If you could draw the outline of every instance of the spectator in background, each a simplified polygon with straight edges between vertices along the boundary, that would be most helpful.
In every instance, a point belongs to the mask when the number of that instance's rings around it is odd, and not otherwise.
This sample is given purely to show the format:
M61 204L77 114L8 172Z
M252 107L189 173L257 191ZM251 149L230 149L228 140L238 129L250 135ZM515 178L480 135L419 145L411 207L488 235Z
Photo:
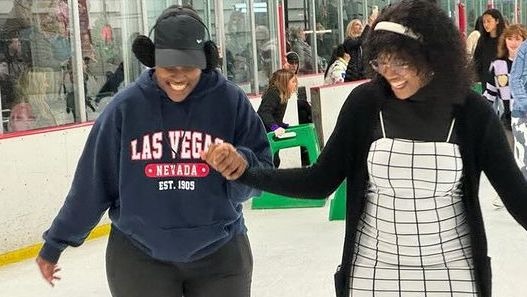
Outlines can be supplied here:
M30 59L31 55L30 48L30 40L28 34L24 34L30 29L32 25L33 20L32 11L32 7L34 0L19 0L17 1L12 1L12 7L5 18L5 22L3 24L1 29L5 36L17 36L22 45L23 56Z
M468 36L466 40L466 50L469 62L470 61L471 61L473 57L477 44L483 30L482 18L480 15L476 20L474 25L474 29Z
M34 128L48 127L57 125L57 120L49 105L47 95L48 97L48 92L51 69L47 68L32 68L23 73L18 82L22 102L28 103L32 106L32 111L35 117L35 121Z
M285 69L279 69L272 74L269 82L268 87L262 96L262 100L257 112L263 122L267 132L274 132L277 137L282 136L289 124L283 122L285 113L287 107L288 101L297 89L297 76L292 72ZM278 167L280 163L280 159L277 151L273 160L275 167Z
M3 51L7 63L8 71L10 75L13 79L17 80L28 67L30 62L27 57L23 58L22 45L17 31L3 33L2 40L5 45Z
M348 65L350 59L350 55L345 51L344 45L341 44L334 48L331 58L329 61L328 66L325 72L324 79L324 84L331 84L340 83L344 82Z
M345 82L363 79L365 78L364 68L363 53L362 45L366 38L370 30L370 27L377 17L378 13L375 9L368 19L368 24L363 28L361 20L354 19L349 22L346 28L346 38L343 43L345 50L350 56L350 60L347 67Z
M516 162L526 180L527 178L527 41L524 41L521 45L513 62L510 75L510 83L512 94L514 99L512 103L511 114L511 120L512 132L514 140L514 144L513 151Z
M512 136L510 103L513 99L509 84L510 71L512 67L513 61L521 44L527 37L527 31L522 25L516 24L507 27L499 38L497 52L497 59L490 64L490 72L489 79L486 83L485 89L483 96L493 104L502 121L504 127L512 145Z
M50 14L34 15L32 26L28 31L30 42L32 67L45 68L50 68L53 70L60 70L61 65L67 61L71 56L71 52L68 40L61 36L65 32L61 32L62 28L55 16Z
M14 132L30 130L35 128L35 123L36 119L32 111L32 106L28 103L17 103L11 110L8 125L8 132Z
M496 59L497 51L497 46L499 37L503 32L505 28L505 22L503 17L499 10L495 9L488 9L481 16L484 29L479 39L473 56L475 69L477 76L477 81L481 83L483 91L486 82L489 80L489 71L490 63Z
M4 118L9 116L8 112L18 100L16 85L15 79L10 75L9 70L8 61L3 53L0 53L0 93L1 103L2 117Z
M292 27L289 34L291 47L291 51L293 51L297 53L299 57L299 74L307 74L314 73L315 68L314 65L314 58L311 50L311 46L306 42L306 35L303 28L299 27Z
M299 124L303 124L312 123L312 110L309 100L308 102L306 87L299 85L297 87L297 102L298 116ZM299 58L297 52L291 51L286 54L283 69L289 70L298 75L299 63ZM301 163L304 167L310 164L308 152L305 147L300 147L301 155Z
M513 61L516 58L517 52L522 42L527 39L527 31L522 25L516 24L507 27L499 38L497 53L497 59L492 62L490 66L490 77L486 84L486 89L483 94L491 103L500 118L505 130L506 135L510 145L514 148L514 141L511 123L511 111L510 106L514 99L511 92L509 79ZM497 195L492 202L493 206L497 208L502 208L503 204Z
M299 70L299 56L296 52L292 51L290 51L286 53L285 60L283 64L283 68L291 71L296 74L298 74Z

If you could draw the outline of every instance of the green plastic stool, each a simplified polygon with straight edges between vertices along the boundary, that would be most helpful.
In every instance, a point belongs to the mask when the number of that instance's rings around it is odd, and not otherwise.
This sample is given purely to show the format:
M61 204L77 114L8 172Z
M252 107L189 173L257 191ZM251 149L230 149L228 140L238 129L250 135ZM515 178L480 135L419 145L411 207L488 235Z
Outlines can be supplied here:
M481 82L477 82L472 85L472 90L478 93L478 94L482 94L483 92L482 86Z
M335 220L344 220L346 216L346 180L344 180L344 182L339 186L335 192L333 199L331 201L330 206L329 219L330 221Z
M310 165L314 163L320 154L320 149L316 132L313 124L303 124L287 128L285 132L296 132L296 137L279 139L274 136L274 132L267 133L267 136L271 147L272 155L282 149L294 147L305 147L308 153ZM266 192L262 192L260 196L253 197L252 202L252 209L295 208L322 207L325 205L326 199L322 197L319 199L311 199L294 198Z

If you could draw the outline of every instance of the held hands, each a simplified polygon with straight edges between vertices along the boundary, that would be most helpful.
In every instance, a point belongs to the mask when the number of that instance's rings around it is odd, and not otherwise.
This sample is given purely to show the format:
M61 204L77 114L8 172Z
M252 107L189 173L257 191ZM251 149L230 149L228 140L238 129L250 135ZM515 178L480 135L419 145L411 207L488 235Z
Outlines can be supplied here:
M212 144L208 149L201 152L201 159L205 161L214 169L224 176L228 180L236 180L244 173L248 166L248 164L244 157L229 143L222 143L220 144Z
M54 287L54 282L61 279L61 277L55 274L57 273L61 270L57 265L52 263L45 260L39 256L39 257L36 258L36 262L44 279L53 287Z

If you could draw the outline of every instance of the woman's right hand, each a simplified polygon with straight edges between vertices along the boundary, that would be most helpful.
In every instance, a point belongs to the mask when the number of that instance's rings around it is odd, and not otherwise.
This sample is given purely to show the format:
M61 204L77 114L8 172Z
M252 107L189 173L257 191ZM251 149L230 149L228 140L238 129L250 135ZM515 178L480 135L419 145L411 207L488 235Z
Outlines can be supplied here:
M53 287L56 280L60 280L61 278L60 276L56 275L61 269L55 264L48 261L39 256L36 258L36 262L44 279Z
M275 136L279 137L283 135L286 131L284 128L280 127L278 128L273 131L275 134Z

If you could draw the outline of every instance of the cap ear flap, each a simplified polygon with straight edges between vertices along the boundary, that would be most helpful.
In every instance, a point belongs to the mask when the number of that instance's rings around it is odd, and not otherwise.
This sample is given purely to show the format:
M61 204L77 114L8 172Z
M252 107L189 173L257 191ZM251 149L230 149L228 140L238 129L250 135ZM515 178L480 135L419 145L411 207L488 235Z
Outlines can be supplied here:
M213 41L209 40L204 43L204 50L206 58L206 65L207 63L206 69L214 69L218 67L219 65L219 54L218 49L216 45Z
M146 66L151 68L155 66L155 48L154 44L151 39L144 35L138 35L134 40L132 44L132 51L140 62Z

